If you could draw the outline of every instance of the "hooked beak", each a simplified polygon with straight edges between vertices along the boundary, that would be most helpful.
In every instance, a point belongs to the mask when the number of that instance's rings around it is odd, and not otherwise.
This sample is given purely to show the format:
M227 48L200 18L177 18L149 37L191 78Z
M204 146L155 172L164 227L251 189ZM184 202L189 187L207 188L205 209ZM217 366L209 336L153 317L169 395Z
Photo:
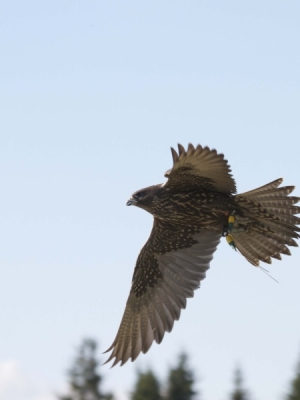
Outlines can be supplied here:
M128 206L133 205L134 205L138 202L132 197L127 201L126 205Z

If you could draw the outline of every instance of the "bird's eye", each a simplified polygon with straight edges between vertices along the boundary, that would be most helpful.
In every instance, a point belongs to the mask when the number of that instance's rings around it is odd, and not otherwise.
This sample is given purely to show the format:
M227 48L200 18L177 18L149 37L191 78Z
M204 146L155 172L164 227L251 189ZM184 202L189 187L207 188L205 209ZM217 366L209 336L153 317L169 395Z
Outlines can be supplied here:
M135 194L134 197L138 199L140 199L144 194L144 192L139 192Z

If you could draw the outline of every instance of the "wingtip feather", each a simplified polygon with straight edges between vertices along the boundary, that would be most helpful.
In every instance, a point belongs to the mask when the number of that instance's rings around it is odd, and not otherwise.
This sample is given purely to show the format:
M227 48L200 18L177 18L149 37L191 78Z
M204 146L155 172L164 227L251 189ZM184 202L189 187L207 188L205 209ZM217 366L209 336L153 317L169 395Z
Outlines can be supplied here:
M171 151L173 160L173 164L174 164L178 161L179 157L176 151L173 147L171 147Z
M178 143L178 145L179 157L180 157L186 154L186 152L184 148L181 144Z

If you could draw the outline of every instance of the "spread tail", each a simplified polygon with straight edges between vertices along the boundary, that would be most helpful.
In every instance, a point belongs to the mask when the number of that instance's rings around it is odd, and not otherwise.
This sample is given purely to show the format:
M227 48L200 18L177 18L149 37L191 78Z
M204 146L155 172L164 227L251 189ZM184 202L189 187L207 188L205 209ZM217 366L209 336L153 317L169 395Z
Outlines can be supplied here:
M294 190L294 186L279 187L283 180L279 179L259 188L235 196L235 201L237 204L237 208L233 226L229 236L233 239L234 245L251 264L258 266L260 261L271 263L273 258L280 260L282 254L290 255L290 249L286 246L298 246L294 239L299 238L300 227L296 226L300 224L300 218L294 215L300 213L300 208L294 205L300 201L300 198L288 195Z

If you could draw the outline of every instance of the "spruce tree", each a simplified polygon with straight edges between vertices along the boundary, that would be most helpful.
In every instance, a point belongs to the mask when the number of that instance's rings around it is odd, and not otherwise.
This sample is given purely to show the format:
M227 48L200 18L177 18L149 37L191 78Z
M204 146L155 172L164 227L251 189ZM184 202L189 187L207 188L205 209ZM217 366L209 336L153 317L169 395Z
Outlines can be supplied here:
M230 399L233 400L248 400L248 396L247 391L243 389L243 379L242 372L240 367L237 367L234 372L234 390L231 395Z
M299 361L296 369L296 373L295 376L290 385L290 392L287 397L287 400L300 400L300 359Z
M146 371L148 372L143 373L139 372L137 380L134 391L131 396L131 400L161 400L160 390L160 386L158 381L154 374L151 370Z
M194 374L188 366L188 359L186 354L182 353L179 357L177 366L170 370L168 378L166 400L192 400L196 393L193 389L194 382Z
M97 342L91 339L84 339L78 351L78 353L71 368L68 373L69 379L69 386L70 394L67 396L58 396L59 400L112 400L113 396L110 394L103 394L100 389L100 385L102 378L97 371L98 363L96 358Z

